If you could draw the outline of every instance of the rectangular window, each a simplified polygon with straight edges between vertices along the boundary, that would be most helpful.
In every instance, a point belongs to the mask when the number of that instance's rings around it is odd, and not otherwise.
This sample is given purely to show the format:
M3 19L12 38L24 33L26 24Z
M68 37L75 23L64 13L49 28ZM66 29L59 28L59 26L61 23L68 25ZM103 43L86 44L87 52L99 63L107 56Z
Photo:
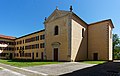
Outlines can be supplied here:
M18 57L18 53L14 53L14 57Z
M19 42L18 40L16 44L19 45L17 44L22 44L22 43L21 39ZM11 43L10 42L10 44L11 44Z
M17 50L19 50L19 47L17 47Z
M42 40L42 35L40 35L40 40Z
M39 44L36 44L36 48L39 48Z
M20 41L20 44L22 44L22 41Z
M0 53L1 58L2 57L4 57L9 54L7 53Z
M54 35L58 35L59 29L59 27L57 26L55 26L54 31Z
M11 45L15 45L15 42L4 42L7 44Z
M42 42L40 45L40 48L44 48L45 46L44 42L43 44Z
M43 39L45 39L45 35L43 35Z
M25 57L31 57L31 53L25 53Z
M18 52L17 54L17 58L19 56Z
M45 39L45 35L40 35L40 40L41 40Z
M23 50L21 46L20 49L21 50Z
M36 54L36 57L38 57L38 51Z
M35 49L35 45L32 45L32 49Z
M22 50L24 50L24 46L23 45Z
M39 40L39 36L36 36L36 41L38 41Z
M32 37L32 38L25 39L25 43L36 41L36 37Z
M35 49L39 48L39 44L35 44L33 45L29 45L25 46L26 51L28 49Z
M23 39L23 43L24 45L24 41Z
M82 30L82 37L84 37L84 27Z
M18 40L16 44L18 45Z

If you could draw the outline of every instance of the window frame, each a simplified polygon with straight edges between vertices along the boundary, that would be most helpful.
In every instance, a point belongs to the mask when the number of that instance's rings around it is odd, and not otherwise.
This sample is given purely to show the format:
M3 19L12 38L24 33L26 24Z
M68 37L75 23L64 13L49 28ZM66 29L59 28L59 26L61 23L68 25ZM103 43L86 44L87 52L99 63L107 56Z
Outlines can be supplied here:
M54 28L54 35L59 35L59 27L56 25Z
M84 39L84 28L82 28L82 36Z

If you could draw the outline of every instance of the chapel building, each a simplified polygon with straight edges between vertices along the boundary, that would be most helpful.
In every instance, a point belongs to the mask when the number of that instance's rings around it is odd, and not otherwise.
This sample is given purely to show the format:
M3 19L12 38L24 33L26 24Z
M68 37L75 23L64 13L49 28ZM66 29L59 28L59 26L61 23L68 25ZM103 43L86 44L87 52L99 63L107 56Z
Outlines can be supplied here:
M0 42L7 42L7 43L11 42L12 44L7 47L0 55L0 58L6 58L6 55L10 54L10 58L13 59L27 59L38 60L36 59L43 60L64 61L72 61L91 60L113 60L112 53L113 55L112 46L112 29L115 27L110 19L88 24L72 11L72 7L71 6L70 11L61 10L57 9L56 8L53 12L48 18L45 18L44 25L45 29L39 31L26 35L22 36L18 38L5 36L4 35L0 35Z

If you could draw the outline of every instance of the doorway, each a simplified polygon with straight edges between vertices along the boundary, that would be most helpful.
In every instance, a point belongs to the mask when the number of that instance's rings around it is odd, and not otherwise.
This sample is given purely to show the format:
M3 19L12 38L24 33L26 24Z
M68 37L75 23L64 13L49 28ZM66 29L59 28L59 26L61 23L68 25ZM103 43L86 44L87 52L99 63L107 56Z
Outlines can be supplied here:
M32 60L34 60L34 53L32 53Z
M41 52L41 60L43 60L43 52Z
M54 48L54 61L58 61L58 48Z
M98 60L98 53L93 53L93 60Z
M12 59L13 54L11 52L10 55L10 59Z

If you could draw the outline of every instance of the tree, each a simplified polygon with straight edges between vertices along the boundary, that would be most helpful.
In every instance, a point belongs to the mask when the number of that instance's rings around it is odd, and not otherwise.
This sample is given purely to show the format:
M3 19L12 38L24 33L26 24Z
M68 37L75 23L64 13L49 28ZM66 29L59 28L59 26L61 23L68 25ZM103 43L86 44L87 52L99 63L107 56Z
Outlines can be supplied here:
M117 34L113 34L113 50L114 54L113 52L113 57L116 59L120 58L119 56L120 54L120 49L117 48L120 47L120 39L118 35Z
M117 34L113 34L113 50L115 50L115 47L119 45L120 43L120 39L118 35Z

